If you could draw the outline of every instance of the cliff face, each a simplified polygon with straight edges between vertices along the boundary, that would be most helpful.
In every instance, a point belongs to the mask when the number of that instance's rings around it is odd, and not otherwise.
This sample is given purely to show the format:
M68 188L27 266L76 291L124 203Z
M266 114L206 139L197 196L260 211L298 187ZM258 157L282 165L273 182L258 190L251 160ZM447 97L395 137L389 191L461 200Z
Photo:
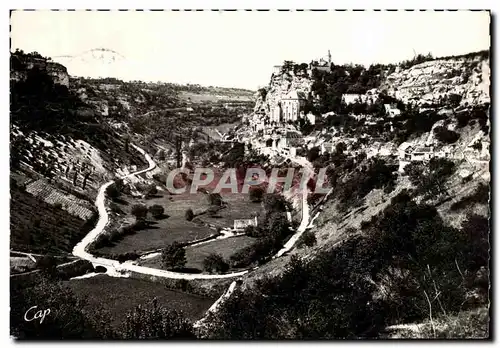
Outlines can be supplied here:
M302 93L307 96L311 91L313 81L309 77L305 72L298 72L296 75L293 71L283 72L272 75L269 85L265 88L267 92L264 99L261 94L258 94L256 104L254 111L257 112L265 112L267 115L273 107L277 105L278 101L286 96L290 91L294 90Z
M26 79L29 71L35 68L46 71L51 77L55 84L63 85L69 88L69 75L66 68L61 64L49 61L44 58L33 57L24 55L19 55L13 54L11 57L11 80L21 81Z
M420 105L439 102L440 98L447 98L451 95L456 94L461 96L460 105L470 105L486 103L490 102L489 88L490 86L490 74L489 59L479 54L474 56L435 60L422 63L405 70L397 71L388 76L380 87L380 90L387 90L388 94L392 95L406 103L411 102Z

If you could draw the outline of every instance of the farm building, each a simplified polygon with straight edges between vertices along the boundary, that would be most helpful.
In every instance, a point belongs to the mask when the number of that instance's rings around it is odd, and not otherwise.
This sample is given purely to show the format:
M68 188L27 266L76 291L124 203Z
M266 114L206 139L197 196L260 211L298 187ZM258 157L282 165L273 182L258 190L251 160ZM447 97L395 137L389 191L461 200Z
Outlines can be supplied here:
M253 217L255 218L247 219L235 219L234 222L234 230L242 230L249 226L257 226L258 220L257 222L257 217Z

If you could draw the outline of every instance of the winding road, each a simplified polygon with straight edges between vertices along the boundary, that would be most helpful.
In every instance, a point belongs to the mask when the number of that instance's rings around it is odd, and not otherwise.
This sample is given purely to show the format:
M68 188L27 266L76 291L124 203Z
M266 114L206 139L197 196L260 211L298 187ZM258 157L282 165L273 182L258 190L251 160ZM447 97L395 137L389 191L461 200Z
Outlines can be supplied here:
M73 255L90 262L95 266L102 266L106 267L108 276L125 277L129 276L126 272L134 272L159 277L174 279L184 279L188 280L199 279L218 279L238 277L248 273L248 271L244 271L226 274L211 275L209 274L198 274L182 273L163 270L141 266L132 264L128 262L121 263L115 260L108 259L94 256L86 251L89 244L91 244L104 229L108 223L109 217L105 204L106 190L114 181L110 181L101 186L96 199L96 205L98 209L99 219L94 229L89 232L73 249ZM149 165L148 168L123 176L122 179L141 174L156 168L156 164L144 150L133 144L130 145L143 155L144 155Z
M87 251L87 247L103 232L109 221L109 216L105 205L106 193L106 189L115 181L111 181L102 185L98 193L95 203L98 209L99 219L94 229L89 232L73 249L73 255L90 262L95 266L102 266L106 267L108 275L118 277L129 277L131 272L172 279L184 279L188 280L201 279L219 279L239 277L249 272L249 270L225 274L196 274L175 272L142 266L134 264L129 261L121 263L116 260L108 259L94 256ZM307 202L307 187L302 194L302 221L296 232L283 247L273 258L279 257L293 248L296 242L307 228L309 224L310 217L309 206ZM143 155L146 159L148 163L148 168L131 173L121 177L123 179L147 172L155 168L156 164L148 154L141 148L133 144L130 145ZM315 173L309 161L302 161L293 157L288 157L293 161L307 169L307 173L310 177ZM183 152L183 163L188 158Z

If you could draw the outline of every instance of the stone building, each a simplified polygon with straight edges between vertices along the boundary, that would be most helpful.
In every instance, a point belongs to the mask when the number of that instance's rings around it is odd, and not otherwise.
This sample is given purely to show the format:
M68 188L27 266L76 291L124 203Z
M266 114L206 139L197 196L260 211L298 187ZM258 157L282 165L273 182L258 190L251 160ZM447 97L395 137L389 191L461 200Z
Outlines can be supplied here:
M295 121L299 118L300 112L305 105L306 97L303 92L292 91L286 95L281 101L281 122Z

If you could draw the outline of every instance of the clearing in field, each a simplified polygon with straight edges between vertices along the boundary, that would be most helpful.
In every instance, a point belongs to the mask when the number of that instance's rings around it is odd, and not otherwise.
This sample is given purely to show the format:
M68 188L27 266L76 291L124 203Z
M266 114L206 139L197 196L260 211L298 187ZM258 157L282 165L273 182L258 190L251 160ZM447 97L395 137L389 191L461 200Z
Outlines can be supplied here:
M238 236L224 239L211 241L206 243L186 247L186 258L187 262L185 268L188 269L196 269L203 272L203 263L206 257L212 254L218 254L224 258L228 262L231 256L241 250L255 243L258 239L245 236ZM167 269L162 265L161 256L157 256L143 261L140 264L147 267L162 269Z
M98 249L103 254L116 254L132 252L141 253L160 249L174 242L189 243L216 235L218 228L232 229L234 225L234 219L250 219L261 214L263 210L262 204L250 202L247 194L224 194L222 198L226 205L215 214L206 213L210 206L206 193L171 195L162 192L163 196L159 194L152 198L146 199L139 199L125 196L118 205L125 215L117 218L124 222L131 223L135 220L131 213L132 207L136 204L144 204L149 207L157 204L162 206L165 210L164 217L157 219L149 217L150 225L134 234L127 235L112 245ZM186 213L187 209L192 209L196 217L191 221L186 220Z
M196 213L202 212L208 208L208 203L202 193L195 195L166 195L148 199L137 199L130 197L123 198L122 203L117 205L126 214L125 220L129 222L133 222L135 218L131 215L131 210L134 204L144 204L148 207L157 204L163 206L165 210L165 216L159 219L147 217L152 224L132 235L126 235L112 246L99 249L101 253L114 253L143 252L155 250L165 247L168 243L178 242L185 243L205 238L210 236L216 234L215 230L192 221L187 221L185 217L186 210L190 208Z

